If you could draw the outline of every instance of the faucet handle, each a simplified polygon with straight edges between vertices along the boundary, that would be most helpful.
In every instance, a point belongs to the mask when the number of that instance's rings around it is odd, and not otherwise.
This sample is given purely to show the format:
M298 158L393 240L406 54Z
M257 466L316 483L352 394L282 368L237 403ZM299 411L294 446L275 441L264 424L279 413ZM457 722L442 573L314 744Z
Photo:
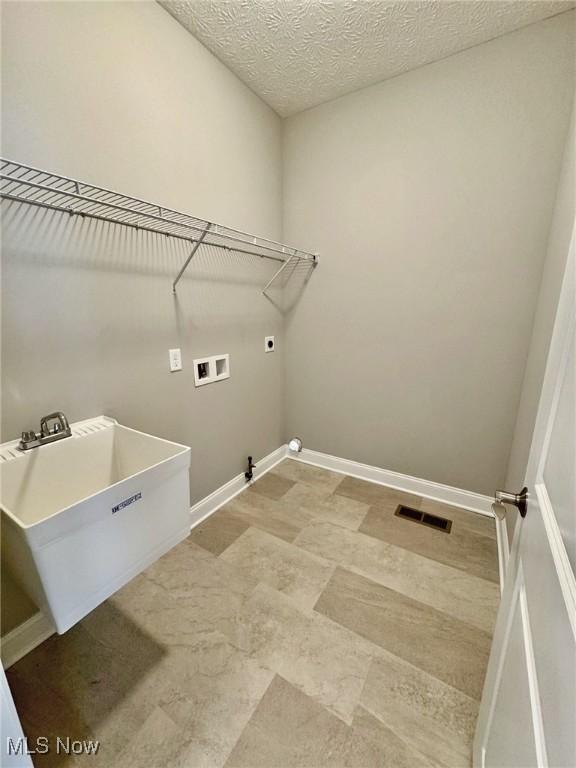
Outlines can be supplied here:
M46 416L42 417L40 427L41 435L46 436L57 433L62 432L69 434L71 434L70 426L66 417L62 412L55 412ZM51 433L50 428L50 422L56 421Z
M27 450L33 446L38 444L37 442L39 437L34 430L26 430L21 433L21 439L18 445L18 448L23 451Z

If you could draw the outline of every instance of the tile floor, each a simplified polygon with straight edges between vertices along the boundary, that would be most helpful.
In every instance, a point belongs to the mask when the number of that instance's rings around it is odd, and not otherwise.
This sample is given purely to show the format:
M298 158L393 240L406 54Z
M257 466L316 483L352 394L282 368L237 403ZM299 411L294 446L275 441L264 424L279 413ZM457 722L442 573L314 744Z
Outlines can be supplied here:
M54 636L7 671L9 681L29 740L39 735L100 739L98 755L72 759L52 754L34 757L36 766L80 764L108 768L286 768L290 767L415 768L422 766L469 766L472 740L499 596L495 528L490 519L287 459L192 532L191 536L63 636ZM399 502L453 519L450 535L393 516Z

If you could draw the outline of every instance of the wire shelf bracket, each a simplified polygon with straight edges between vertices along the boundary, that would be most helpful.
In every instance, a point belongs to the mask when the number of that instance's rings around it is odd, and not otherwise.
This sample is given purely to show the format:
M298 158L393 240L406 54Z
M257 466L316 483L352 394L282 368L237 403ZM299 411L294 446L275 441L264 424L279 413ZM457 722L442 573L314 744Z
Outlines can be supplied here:
M176 294L176 287L179 281L186 270L190 262L194 256L196 252L204 240L209 231L212 224L208 223L204 231L194 245L188 257L177 276L173 283L172 288L173 293Z
M180 212L173 209L14 161L0 158L0 198L82 217L87 217L144 231L167 236L192 243L192 249L172 285L173 293L200 246L209 246L242 255L249 255L278 262L281 266L262 291L264 295L290 264L293 268L302 264L313 269L318 263L318 255L265 238L256 236Z

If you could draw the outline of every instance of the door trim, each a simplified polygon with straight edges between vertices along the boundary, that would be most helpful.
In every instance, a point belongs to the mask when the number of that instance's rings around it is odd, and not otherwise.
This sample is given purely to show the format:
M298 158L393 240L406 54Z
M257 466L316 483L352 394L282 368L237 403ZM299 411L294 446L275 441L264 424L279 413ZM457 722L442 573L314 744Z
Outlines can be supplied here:
M544 484L537 484L535 488L541 511L542 518L547 535L553 560L575 640L576 640L576 578L573 572L557 521L553 512L552 504Z
M535 742L538 764L542 768L546 768L548 765L543 718L539 688L529 615L522 565L519 566L519 573L522 577L519 596L527 672Z
M530 523L539 525L538 535L546 538L546 546L554 564L553 573L558 582L559 594L570 615L571 629L574 633L574 608L576 604L576 578L571 568L566 549L544 482L543 473L553 424L563 381L563 375L571 352L572 334L576 327L576 225L574 225L546 362L524 482L531 494L527 521L519 519L515 527L507 573L490 655L473 746L473 766L484 766L486 758L485 749L489 742L492 725L509 650L510 634L514 621L520 619L526 666L526 682L530 698L529 707L534 737L535 758L539 766L547 766L547 750L532 633L531 629L521 544L524 534L533 536L535 532ZM515 613L519 608L520 616Z
M476 744L480 733L489 733L492 725L498 692L501 681L515 615L515 607L517 603L520 613L521 624L530 699L530 706L534 735L534 740L538 761L539 768L547 768L548 763L544 733L543 719L540 702L539 690L529 617L522 565L520 564L517 572L515 581L509 593L504 598L507 607L506 622L502 644L502 649L497 668L493 671L489 667L485 684L488 685L488 675L493 676L490 685L493 694L488 711L485 715L487 723L481 728L477 726L473 750L474 766L479 766L476 757L480 752L479 768L485 768L486 749L484 744ZM517 549L519 536L517 531L513 547ZM481 711L479 717L483 717Z

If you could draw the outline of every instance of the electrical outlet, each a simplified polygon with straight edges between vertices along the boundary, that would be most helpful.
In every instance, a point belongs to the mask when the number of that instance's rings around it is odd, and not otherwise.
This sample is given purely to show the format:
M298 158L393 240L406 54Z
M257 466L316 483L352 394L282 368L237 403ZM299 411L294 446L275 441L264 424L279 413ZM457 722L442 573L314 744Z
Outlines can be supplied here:
M173 372L182 370L182 360L181 351L178 347L177 349L169 349L169 357L170 371Z
M273 352L275 349L275 337L273 336L269 336L265 337L265 351L266 353Z

